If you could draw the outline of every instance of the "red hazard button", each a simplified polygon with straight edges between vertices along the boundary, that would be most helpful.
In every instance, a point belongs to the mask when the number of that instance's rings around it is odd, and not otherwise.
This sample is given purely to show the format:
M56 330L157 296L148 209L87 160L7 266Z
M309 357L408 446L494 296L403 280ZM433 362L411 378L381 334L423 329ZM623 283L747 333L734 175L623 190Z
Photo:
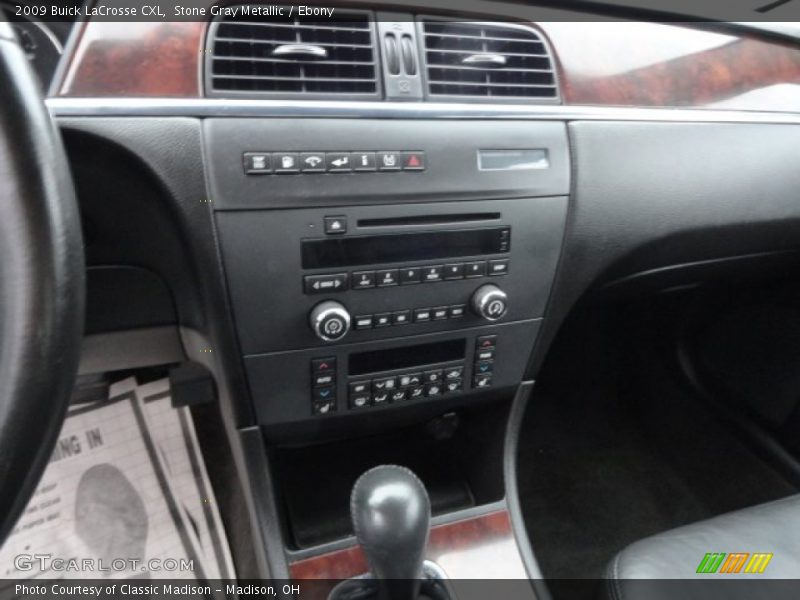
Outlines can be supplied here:
M422 171L426 169L425 153L420 151L421 152L402 152L402 160L403 170L418 171Z

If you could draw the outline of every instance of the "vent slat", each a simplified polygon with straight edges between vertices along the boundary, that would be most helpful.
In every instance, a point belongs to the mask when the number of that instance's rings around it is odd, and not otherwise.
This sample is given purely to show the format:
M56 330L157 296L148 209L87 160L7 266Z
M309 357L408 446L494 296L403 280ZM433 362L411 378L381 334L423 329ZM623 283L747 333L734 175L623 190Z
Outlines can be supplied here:
M482 87L490 87L506 88L513 84L514 87L527 88L548 88L552 89L556 86L552 84L526 84L516 83L512 84L502 83L486 83L482 82L475 84L475 83L466 81L462 83L465 85L479 85ZM438 84L443 85L460 84L463 82L456 82L449 80L429 80L429 83L433 85Z
M242 62L254 62L284 64L296 64L296 60L266 57L236 56L221 55L214 57L214 60ZM371 62L365 61L361 62L357 61L335 61L327 60L320 64L331 65L376 66L375 61Z
M218 37L214 39L217 42L228 42L258 44L268 44L278 46L294 42L290 40L262 39L235 38L227 37ZM318 42L311 42L301 41L300 43L312 43L317 46L337 48L337 47L346 48L359 48L370 49L374 47L370 44L356 44L340 43Z
M426 50L429 53L459 54L464 55L470 55L483 52L483 50L467 50L447 49L433 48L427 47ZM505 56L516 57L536 57L549 58L549 54L545 53L525 53L503 52L501 53ZM489 52L493 52L490 49Z
M250 93L261 96L275 95L297 97L332 97L344 95L366 98L380 98L378 58L373 24L367 11L341 11L337 10L337 19L326 22L265 16L251 16L236 18L225 16L217 19L207 42L210 56L207 60L208 87L212 93ZM281 46L294 44L315 47L310 49L298 47L294 53L272 56L273 51Z
M460 70L471 71L486 72L486 68L464 65L452 65L432 63L428 62L427 64L430 69L439 69ZM552 73L551 69L514 68L503 67L493 69L492 72L502 73L505 72L520 72L524 73L528 72L533 73Z
M557 100L559 94L552 60L544 41L534 30L521 25L488 23L457 23L435 20L423 20L422 24L426 66L428 93L431 98L455 96L490 99L495 98L509 99L526 98L537 100ZM463 60L473 56L479 61L464 65ZM485 64L481 64L480 58L486 60Z
M427 39L442 38L448 38L460 40L469 40L492 41L537 44L542 44L538 37L528 40L518 38L494 36L488 37L473 35L443 34L445 33L425 33Z
M323 25L313 25L300 23L298 24L281 23L275 22L265 23L257 21L234 21L225 21L226 25L241 26L271 27L276 29L303 30L338 31L345 32L357 32L361 33L368 32L369 28L368 23L363 27L337 26Z
M215 74L214 79L227 79L262 80L296 82L329 82L358 83L364 83L366 79L356 78L334 78L294 77L263 76L259 75L229 75Z

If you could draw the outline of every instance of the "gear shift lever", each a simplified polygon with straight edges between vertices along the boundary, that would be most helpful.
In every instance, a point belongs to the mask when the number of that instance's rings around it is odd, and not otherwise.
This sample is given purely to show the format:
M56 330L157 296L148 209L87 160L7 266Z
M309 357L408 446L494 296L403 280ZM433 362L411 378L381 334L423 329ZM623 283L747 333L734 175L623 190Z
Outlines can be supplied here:
M430 501L424 486L412 471L402 466L378 466L363 474L354 485L351 496L351 516L356 536L365 554L372 573L378 581L381 600L416 600L419 592L423 569L424 552L428 537L430 522Z

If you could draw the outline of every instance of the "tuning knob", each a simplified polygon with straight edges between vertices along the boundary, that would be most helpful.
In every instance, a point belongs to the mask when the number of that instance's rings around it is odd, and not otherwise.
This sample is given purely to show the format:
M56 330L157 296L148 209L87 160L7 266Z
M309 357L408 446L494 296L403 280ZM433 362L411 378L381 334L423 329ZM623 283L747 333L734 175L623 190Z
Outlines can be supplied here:
M506 293L496 286L492 284L486 284L477 289L472 297L472 309L477 315L490 321L496 321L502 318L507 311L508 305L508 299Z
M333 301L324 301L314 307L311 312L309 318L310 325L315 334L324 341L336 341L343 338L350 331L351 319L350 314L346 308L340 303Z

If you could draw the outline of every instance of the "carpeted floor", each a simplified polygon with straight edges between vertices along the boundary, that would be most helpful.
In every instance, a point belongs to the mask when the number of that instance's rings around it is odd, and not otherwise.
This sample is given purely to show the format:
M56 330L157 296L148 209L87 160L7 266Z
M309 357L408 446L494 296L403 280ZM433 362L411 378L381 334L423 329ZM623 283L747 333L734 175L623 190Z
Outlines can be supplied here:
M626 545L649 535L712 516L796 493L794 488L731 434L702 402L689 396L673 381L655 349L606 335L610 328L602 325L588 331L581 330L580 343L561 347L529 404L519 444L518 480L523 512L535 555L547 579L602 578L607 562ZM551 585L554 596L559 597L558 590L580 588Z

